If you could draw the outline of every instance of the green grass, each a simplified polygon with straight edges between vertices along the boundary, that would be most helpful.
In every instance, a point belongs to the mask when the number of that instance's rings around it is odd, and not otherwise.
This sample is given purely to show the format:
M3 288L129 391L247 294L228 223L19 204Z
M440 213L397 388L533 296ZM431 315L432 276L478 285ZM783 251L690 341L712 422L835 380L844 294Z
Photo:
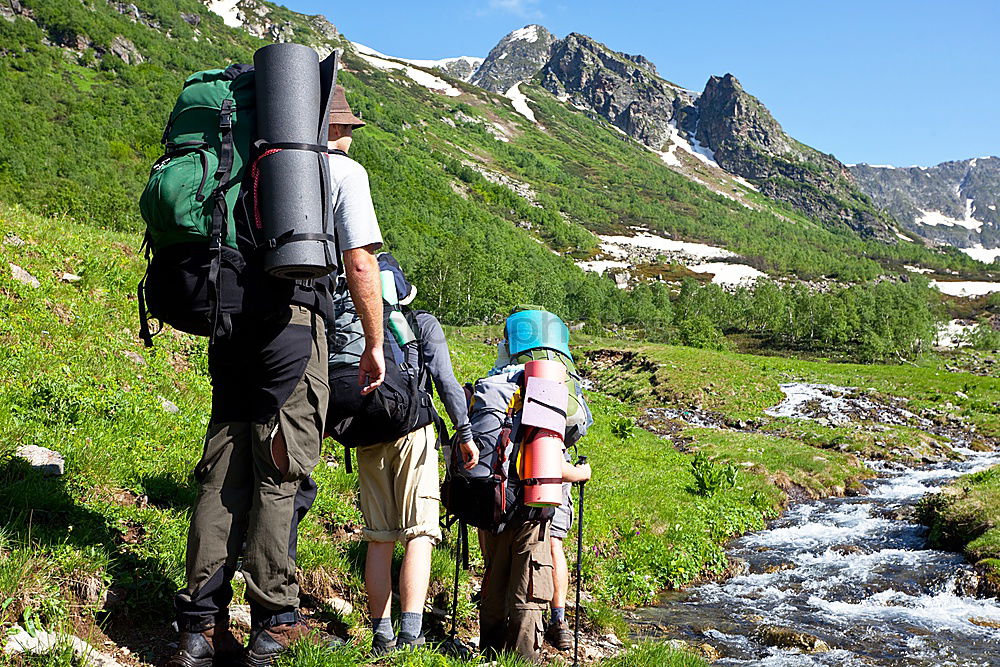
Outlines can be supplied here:
M995 591L1000 591L1000 465L989 469L961 477L955 480L939 494L926 497L920 508L924 521L931 527L930 538L932 543L944 547L963 551L967 557L985 571Z
M715 351L648 343L631 343L581 336L578 343L590 360L580 364L599 378L601 389L627 401L643 406L664 405L696 407L718 412L731 419L766 419L763 410L783 400L780 383L802 381L850 387L908 399L907 408L913 412L929 409L941 410L968 419L984 438L1000 438L1000 378L944 371L947 360L928 356L915 365L833 363L784 357L763 357L724 351Z
M708 663L698 657L661 644L643 643L631 647L620 655L593 663L602 667L702 667ZM277 667L352 667L369 663L366 649L353 645L332 652L300 641L290 652L276 663ZM445 656L431 648L402 653L395 653L384 657L373 664L389 667L459 667L470 663ZM498 667L528 667L532 664L516 655L500 655L492 664ZM572 659L567 659L552 664L570 664Z
M197 489L190 473L200 454L210 395L203 340L167 330L148 351L137 338L133 287L143 270L136 237L59 218L40 218L18 207L0 204L0 359L0 428L7 435L0 444L0 554L0 628L32 618L45 628L95 628L117 623L136 624L154 635L166 632L172 593L181 585L189 510ZM627 635L616 608L653 601L661 590L726 572L725 542L733 536L760 528L786 504L789 492L809 496L841 493L869 474L856 457L882 446L848 429L764 418L762 410L780 400L779 382L795 378L871 387L887 394L912 396L911 404L940 407L947 399L985 433L995 415L980 410L998 400L997 379L943 373L935 367L844 366L650 344L625 345L619 341L579 336L581 365L601 390L587 394L597 422L579 448L593 462L594 480L587 484L583 567L585 586L597 600L588 609L588 624L599 631ZM364 638L363 547L354 534L362 519L356 505L357 477L345 474L342 449L330 445L314 475L320 486L319 499L303 524L299 550L304 592L320 601L336 595L351 600L357 611L345 621L355 635ZM681 428L668 440L634 426L641 410L648 405L701 406L730 418L753 420L768 428L758 433ZM458 379L473 380L492 366L500 326L446 328ZM12 454L22 444L44 445L67 456L65 476L42 478ZM732 481L707 494L698 490L691 463L700 451L712 466L736 466ZM447 597L453 564L447 539L434 553L431 590L438 607ZM690 664L661 647L640 647L620 664ZM463 572L460 617L464 633L475 634L470 578ZM13 280L8 263L22 267L40 280L37 289ZM99 592L111 588L124 602L102 614ZM883 437L916 443L920 434L897 428ZM616 349L615 365L605 367L597 350ZM304 649L296 664L321 660ZM576 552L575 533L566 542L572 564ZM63 282L64 271L83 277L79 282ZM180 408L176 413L163 409L163 398ZM474 566L482 564L473 539Z

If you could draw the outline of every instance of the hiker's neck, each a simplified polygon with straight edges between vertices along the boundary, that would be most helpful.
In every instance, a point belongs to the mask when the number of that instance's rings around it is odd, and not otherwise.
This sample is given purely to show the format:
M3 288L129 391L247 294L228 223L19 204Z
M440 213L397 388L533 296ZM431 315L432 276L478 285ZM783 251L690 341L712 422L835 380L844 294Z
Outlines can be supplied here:
M348 154L352 141L352 137L340 137L339 139L328 141L328 148L331 150L340 150Z

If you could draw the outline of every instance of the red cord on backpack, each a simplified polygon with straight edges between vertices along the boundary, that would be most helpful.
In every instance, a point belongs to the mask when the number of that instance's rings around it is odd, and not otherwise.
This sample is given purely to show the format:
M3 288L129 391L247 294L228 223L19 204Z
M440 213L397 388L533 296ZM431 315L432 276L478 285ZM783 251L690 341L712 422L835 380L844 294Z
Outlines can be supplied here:
M262 230L262 223L259 210L258 188L260 171L259 162L264 158L283 149L274 148L267 150L257 157L253 164L251 171L253 200L254 204L254 218L255 226L258 230Z

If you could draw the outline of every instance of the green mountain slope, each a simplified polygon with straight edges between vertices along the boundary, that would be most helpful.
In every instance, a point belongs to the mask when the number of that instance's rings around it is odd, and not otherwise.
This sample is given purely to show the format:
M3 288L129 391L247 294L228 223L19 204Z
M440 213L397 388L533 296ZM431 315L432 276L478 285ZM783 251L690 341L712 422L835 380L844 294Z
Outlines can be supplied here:
M721 243L773 275L828 276L852 280L870 279L905 262L943 269L969 270L975 265L958 253L946 254L906 243L896 247L860 240L848 230L833 231L789 211L751 211L669 170L652 154L604 124L560 103L539 88L526 87L542 127L515 113L506 99L452 79L462 96L448 97L419 86L398 70L382 70L354 54L348 45L343 82L371 125L358 135L356 154L371 172L377 204L391 242L407 263L430 275L447 257L456 275L476 277L468 284L445 282L446 316L456 321L478 320L521 299L543 302L575 318L586 317L574 295L597 299L605 322L620 321L620 295L608 281L586 276L550 251L583 259L597 246L589 231L614 232L638 225L679 238ZM226 25L196 1L139 3L139 19L99 0L29 0L11 20L0 22L0 101L6 110L1 127L7 140L0 148L0 199L21 202L40 212L64 213L98 225L131 231L140 228L135 203L151 161L157 156L161 126L184 77L195 69L249 60L253 49L265 42ZM317 27L315 19L272 8L271 31L315 45L345 44ZM474 171L492 171L492 180L514 179L536 195L525 199L505 185L485 180ZM112 46L122 38L135 47L128 65ZM475 272L475 266L495 267L498 249L506 258L493 272Z

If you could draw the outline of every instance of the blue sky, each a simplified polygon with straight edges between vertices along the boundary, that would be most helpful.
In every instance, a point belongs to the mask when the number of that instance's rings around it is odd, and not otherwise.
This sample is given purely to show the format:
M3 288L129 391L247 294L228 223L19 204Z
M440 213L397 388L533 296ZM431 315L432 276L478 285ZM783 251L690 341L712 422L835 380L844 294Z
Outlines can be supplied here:
M709 75L731 72L768 107L791 136L850 163L926 165L1000 152L1000 0L840 0L648 1L614 2L590 0L480 0L474 3L451 0L333 3L316 0L284 0L295 11L325 14L348 38L399 58L439 58L460 55L484 56L505 33L529 23L540 23L560 37L572 31L587 34L616 50L648 56L664 77L687 88L701 90Z

